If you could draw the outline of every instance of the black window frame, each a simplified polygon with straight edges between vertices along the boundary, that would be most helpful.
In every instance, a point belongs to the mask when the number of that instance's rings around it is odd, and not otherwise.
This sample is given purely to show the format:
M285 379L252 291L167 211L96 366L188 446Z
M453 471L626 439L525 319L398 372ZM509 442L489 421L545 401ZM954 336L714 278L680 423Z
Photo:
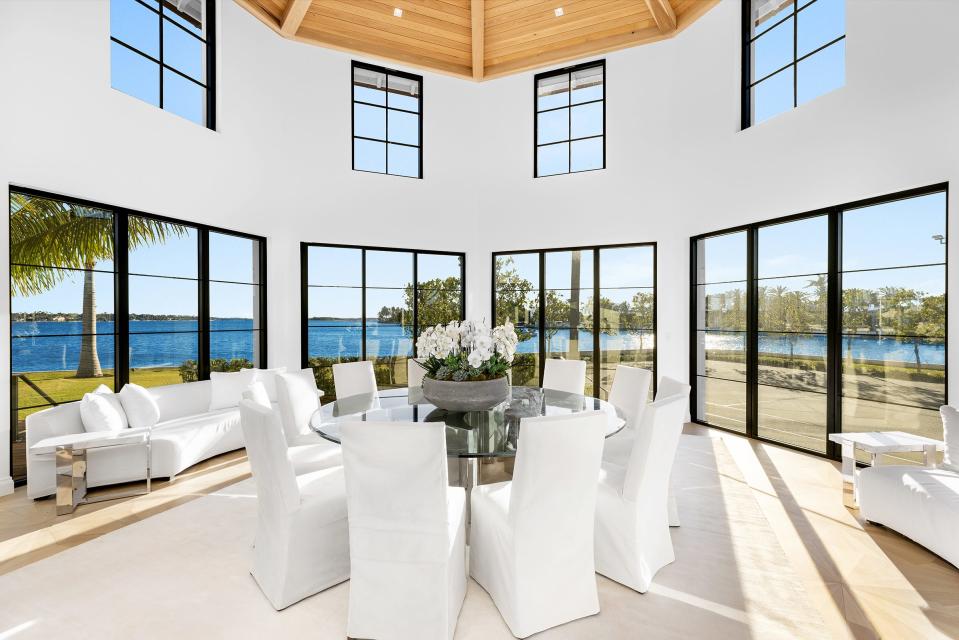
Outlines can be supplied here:
M311 286L319 288L331 285L309 285L309 250L312 247L355 250L361 251L362 282L359 288L362 292L361 299L361 313L362 319L360 360L367 360L367 310L366 255L367 251L401 253L410 254L413 264L413 299L412 320L413 358L417 357L416 342L420 332L418 308L419 298L419 288L418 265L420 255L440 255L460 258L460 322L466 319L466 252L414 249L407 248L310 242L300 242L301 295L301 368L309 368L309 290Z
M798 0L792 2L793 10L776 20L760 34L752 37L752 0L742 0L741 27L742 51L742 91L741 114L741 129L745 130L753 125L752 94L754 87L775 75L793 67L793 81L792 85L793 101L791 109L796 109L798 105L798 64L846 38L846 33L801 56L798 55L798 14L816 4L820 0L810 0L801 7L796 7ZM793 50L790 62L758 79L752 80L752 57L751 50L752 44L790 18L793 18Z
M423 130L425 103L424 96L424 81L423 76L407 72L353 60L350 69L350 88L351 106L350 110L351 124L351 167L353 171L411 179L424 179L424 141ZM377 105L356 99L354 88L355 71L357 68L385 74L388 88L389 76L395 76L418 82L419 90L418 97L420 111L416 112L389 106L388 101L383 105ZM355 126L355 104L363 104L384 109L386 125L385 136L383 140L356 135ZM418 144L414 145L389 140L389 114L390 110L418 115ZM355 155L355 143L357 139L383 143L385 156L384 172L373 171L356 168ZM391 144L418 149L418 176L410 176L389 172L389 144Z
M949 182L931 185L839 204L814 210L703 233L690 237L689 351L690 415L693 423L742 435L755 440L835 460L841 459L841 447L828 439L831 434L842 433L843 418L842 413L843 384L842 365L843 312L842 303L842 216L845 211L937 193L946 193L945 230L947 243L949 231ZM828 267L826 275L829 283L827 296L826 411L825 453L759 435L758 404L758 342L759 332L758 277L758 233L761 228L823 216L828 216ZM747 232L746 275L747 323L745 343L746 353L746 433L710 423L698 416L698 342L697 241L739 232ZM948 404L949 354L948 308L949 296L948 254L946 250L944 274L945 294L944 339L945 347L944 404ZM910 265L902 265L894 268L906 268Z
M653 357L653 378L652 389L655 395L658 384L658 243L654 241L610 244L518 250L508 250L493 252L491 263L491 311L494 324L497 317L496 304L497 300L496 281L497 258L501 256L522 255L537 255L539 262L539 280L537 287L538 313L537 332L538 340L537 363L540 387L542 384L546 358L546 312L545 259L547 254L574 251L590 251L593 255L594 282L592 287L593 293L594 317L600 317L600 311L602 285L601 250L642 247L651 247L653 251L653 332L654 336ZM600 398L602 378L601 340L594 338L592 351L593 363L593 397Z
M159 109L178 115L164 108L164 71L168 70L205 90L205 127L216 131L216 0L204 0L206 38L201 37L185 28L175 20L168 17L162 9L166 7L172 11L176 11L168 0L157 0L160 5L160 10L141 0L131 0L157 15L159 30L159 58L150 55L114 36L111 30L110 41L119 45L159 66ZM173 25L185 33L203 43L205 50L205 84L173 67L164 62L164 54L163 31L164 21Z
M161 222L189 227L197 230L198 260L197 289L198 293L197 354L197 380L208 380L210 376L210 334L217 331L210 329L209 233L217 233L259 242L259 282L254 285L259 287L258 324L255 330L260 336L256 366L265 368L268 362L267 335L268 306L267 269L267 239L262 236L140 211L132 209L16 185L8 185L7 196L8 207L12 193L64 202L111 212L113 216L114 268L114 357L113 376L114 388L118 393L130 380L129 346L131 334L129 328L129 275L129 259L127 222L130 217L147 218ZM11 380L9 393L10 409L10 469L13 469L13 446L17 438L18 413L20 409L59 406L57 402L27 407L16 406L17 376L14 372L13 327L13 295L8 297L8 310L11 320L7 338L11 346L9 357ZM8 247L7 265L11 265L12 247ZM25 484L26 478L15 479L16 487ZM14 220L8 213L8 235Z
M533 178L541 178L591 172L606 169L606 126L607 122L606 105L608 76L606 68L606 59L601 59L554 70L538 73L533 77ZM569 93L572 94L572 73L594 67L601 67L603 71L603 97L597 100L590 101L542 110L538 110L538 86L541 79L557 76L567 75L570 88ZM571 125L572 107L595 103L601 101L603 108L603 129L602 134L574 139L570 137L566 139L542 144L538 142L538 119L539 114L566 108L569 112L570 124L569 135L572 136ZM582 140L595 139L602 138L603 154L602 167L572 171L572 142ZM564 143L568 144L568 170L564 172L539 175L538 156L540 147L550 146Z

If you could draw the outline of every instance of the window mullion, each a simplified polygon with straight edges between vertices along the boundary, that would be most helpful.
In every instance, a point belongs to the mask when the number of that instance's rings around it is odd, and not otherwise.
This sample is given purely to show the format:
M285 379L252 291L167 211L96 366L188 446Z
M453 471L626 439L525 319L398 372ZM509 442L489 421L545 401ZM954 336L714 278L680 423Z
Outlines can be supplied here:
M114 379L115 389L118 390L129 381L129 253L128 216L127 211L114 211L114 240L115 292L114 353Z

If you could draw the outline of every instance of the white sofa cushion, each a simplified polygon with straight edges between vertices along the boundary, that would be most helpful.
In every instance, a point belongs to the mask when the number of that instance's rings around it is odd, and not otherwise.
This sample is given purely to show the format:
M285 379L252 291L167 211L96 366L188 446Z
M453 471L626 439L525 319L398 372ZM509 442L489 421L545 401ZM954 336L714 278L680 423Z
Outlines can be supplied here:
M940 413L943 424L945 447L942 462L942 466L952 471L959 472L959 409L948 405L944 405L940 407Z
M237 407L244 391L256 380L256 370L248 369L235 372L211 372L210 377L212 385L209 410L213 411L226 408Z
M288 444L292 446L299 436L308 431L308 424L312 415L319 407L319 398L313 370L308 368L299 371L280 374L278 378L278 401L283 427Z
M956 534L959 529L959 473L947 469L899 465L881 465L861 470L859 475L858 492L861 515L868 521L878 523L895 530L939 555L959 568L959 538Z
M117 431L128 427L128 421L118 396L106 386L101 384L93 393L85 393L80 403L80 415L85 431L89 432L104 431Z
M287 371L287 367L278 367L267 369L242 369L242 371L251 371L255 372L254 380L263 383L269 398L270 402L277 402L276 376Z
M134 383L126 383L118 395L120 402L131 427L141 428L151 428L160 421L160 412L159 405L147 389Z
M268 409L272 408L270 398L263 382L259 381L256 381L243 391L242 396L243 399L249 400L263 407Z

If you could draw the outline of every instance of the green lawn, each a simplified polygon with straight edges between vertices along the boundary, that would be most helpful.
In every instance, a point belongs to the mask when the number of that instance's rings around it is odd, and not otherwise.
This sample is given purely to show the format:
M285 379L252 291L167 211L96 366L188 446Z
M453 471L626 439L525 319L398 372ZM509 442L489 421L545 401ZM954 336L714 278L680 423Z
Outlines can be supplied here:
M50 403L50 399L57 403L79 400L84 394L103 384L110 388L114 386L113 370L105 369L103 377L97 378L77 378L72 371L35 372L20 374L17 379L17 395L14 406L33 407L20 410L18 418L21 422L29 415L44 408ZM182 381L179 368L148 368L131 370L130 376L131 382L147 387L178 383ZM44 397L25 382L22 377L26 378L36 386L40 388L48 398Z

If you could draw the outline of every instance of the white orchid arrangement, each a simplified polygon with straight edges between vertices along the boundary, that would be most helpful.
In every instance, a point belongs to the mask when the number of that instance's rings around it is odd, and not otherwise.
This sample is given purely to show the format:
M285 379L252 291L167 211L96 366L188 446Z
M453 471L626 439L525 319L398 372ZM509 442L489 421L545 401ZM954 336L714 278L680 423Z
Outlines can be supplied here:
M425 362L418 363L427 370L427 376L437 380L462 381L488 380L503 377L511 367L516 352L518 337L511 322L491 329L485 322L466 321L460 322L454 321L445 325L439 324L424 331L417 340L417 352L420 358L425 358Z

